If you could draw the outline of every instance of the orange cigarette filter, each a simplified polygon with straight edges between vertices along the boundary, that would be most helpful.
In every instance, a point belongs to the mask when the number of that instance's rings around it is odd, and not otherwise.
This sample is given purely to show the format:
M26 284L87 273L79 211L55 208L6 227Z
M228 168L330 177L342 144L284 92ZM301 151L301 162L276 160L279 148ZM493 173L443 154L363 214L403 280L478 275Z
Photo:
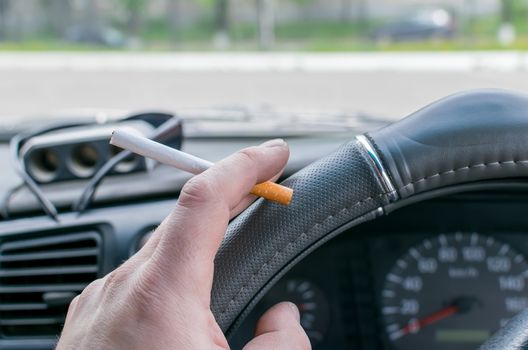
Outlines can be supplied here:
M154 159L158 162L172 166L194 174L199 174L211 167L213 163L199 158L148 139L123 130L114 130L110 143L114 145L141 155ZM250 193L262 197L268 200L276 202L287 206L292 201L293 190L284 186L269 181L255 185Z
M264 182L254 186L251 191L251 194L262 197L268 200L279 203L285 205L290 205L293 195L293 189L286 187L276 183L269 181Z

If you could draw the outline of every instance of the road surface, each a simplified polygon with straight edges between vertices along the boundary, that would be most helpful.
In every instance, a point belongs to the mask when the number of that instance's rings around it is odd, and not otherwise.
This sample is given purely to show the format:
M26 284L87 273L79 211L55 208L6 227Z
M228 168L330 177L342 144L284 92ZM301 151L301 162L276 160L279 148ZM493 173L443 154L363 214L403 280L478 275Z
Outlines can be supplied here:
M256 55L235 62L224 56L220 60L202 55L197 59L188 56L183 64L171 56L155 55L136 57L132 54L113 55L110 59L89 56L83 61L83 53L67 55L56 54L47 60L36 54L0 55L0 119L12 121L26 116L51 115L60 111L81 109L122 110L158 109L178 111L182 109L227 106L251 106L270 105L283 110L339 112L351 112L360 111L390 119L397 119L438 98L460 91L479 88L499 88L528 92L528 61L513 54L485 57L432 55L427 57L407 55L403 57L386 53L382 60L366 57L353 61L357 55L333 60L303 61L270 60L264 55L264 66ZM468 62L467 57L475 59Z

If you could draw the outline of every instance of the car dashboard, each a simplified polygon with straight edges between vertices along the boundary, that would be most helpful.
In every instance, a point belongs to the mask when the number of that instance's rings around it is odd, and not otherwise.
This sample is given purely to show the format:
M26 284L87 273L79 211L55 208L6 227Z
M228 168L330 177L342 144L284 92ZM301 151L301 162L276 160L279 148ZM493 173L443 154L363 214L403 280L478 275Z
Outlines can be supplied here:
M316 350L329 349L474 349L516 313L528 306L525 283L527 275L528 233L528 187L523 182L516 182L506 189L469 192L449 195L413 204L349 230L325 244L286 273L263 297L239 328L229 336L233 350L240 348L251 338L258 317L275 302L288 300L296 303L301 313L301 322ZM102 277L135 253L174 205L180 188L188 176L160 166L152 173L116 177L108 180L98 193L100 201L82 215L62 208L60 225L36 211L30 195L22 191L12 198L12 216L0 221L0 349L52 349L61 330L69 301L94 279ZM330 136L323 138L295 138L290 140L292 155L286 176L330 152L354 135ZM209 159L216 160L256 140L220 140L192 140L185 143L186 150ZM48 186L48 195L57 203L66 202L79 193L71 184ZM130 196L138 187L150 191L148 195L141 191ZM7 177L4 185L15 182ZM0 158L5 150L0 146Z

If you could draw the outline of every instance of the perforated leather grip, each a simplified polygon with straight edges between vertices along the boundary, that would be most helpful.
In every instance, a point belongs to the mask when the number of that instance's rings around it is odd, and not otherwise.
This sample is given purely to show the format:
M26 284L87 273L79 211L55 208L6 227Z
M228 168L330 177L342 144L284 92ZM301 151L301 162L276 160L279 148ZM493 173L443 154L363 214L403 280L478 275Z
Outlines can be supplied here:
M526 310L510 320L507 324L480 347L479 350L523 350L528 349L528 310Z
M233 329L233 325L247 313L271 283L282 275L288 266L337 233L339 228L346 224L361 222L375 217L378 209L388 201L385 191L373 169L367 154L358 142L354 140L343 146L333 154L307 167L286 180L283 184L294 189L294 195L291 204L287 207L267 201L259 200L231 223L216 258L211 308L223 331L228 332Z

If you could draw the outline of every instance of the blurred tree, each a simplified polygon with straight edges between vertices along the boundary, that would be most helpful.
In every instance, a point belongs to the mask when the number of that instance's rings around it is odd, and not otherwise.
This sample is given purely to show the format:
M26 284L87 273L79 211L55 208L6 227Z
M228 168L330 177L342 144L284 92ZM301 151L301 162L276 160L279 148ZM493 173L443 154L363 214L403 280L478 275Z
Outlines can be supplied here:
M7 37L7 12L9 8L9 0L0 0L0 40L5 40Z
M259 45L260 49L267 50L271 49L274 45L275 40L274 29L274 0L257 0L257 9L259 41Z
M501 7L501 22L504 23L511 23L513 18L513 1L511 0L502 0L500 1Z
M464 45L466 49L470 48L474 45L475 41L475 22L476 4L476 0L464 0L463 15L465 19L464 24Z
M342 0L340 1L339 12L339 18L341 22L348 22L350 19L350 12L353 0Z
M306 5L313 2L315 0L292 0L295 2L299 4L300 5Z
M526 34L528 30L528 0L514 0L514 4L513 9L514 16L513 21L519 32L520 33Z
M357 0L356 20L361 31L364 32L368 31L369 20L368 5L368 0Z
M42 4L44 11L47 15L47 25L51 30L55 36L62 39L66 37L69 29L71 25L72 13L72 8L70 0L45 0L40 4Z
M141 28L143 21L143 15L146 5L146 0L122 0L123 4L127 13L127 31L128 35L134 37L138 37L140 33Z
M499 28L497 32L497 39L499 43L503 46L507 46L512 45L516 38L516 32L513 23L514 17L513 19L514 13L513 9L514 5L513 0L501 0L501 22Z
M167 0L167 16L171 36L174 41L177 42L180 40L179 33L182 26L182 0Z
M340 20L344 23L353 21L356 23L360 33L364 33L368 31L369 22L368 13L368 0L341 0L340 13Z
M80 19L78 27L79 32L77 35L81 41L96 41L99 36L102 26L102 22L101 17L99 12L99 8L96 1L88 0L83 0L81 3L81 8Z
M230 28L229 11L229 0L216 0L215 11L215 30L214 45L218 48L223 49L227 48L230 44L230 37L229 32Z

